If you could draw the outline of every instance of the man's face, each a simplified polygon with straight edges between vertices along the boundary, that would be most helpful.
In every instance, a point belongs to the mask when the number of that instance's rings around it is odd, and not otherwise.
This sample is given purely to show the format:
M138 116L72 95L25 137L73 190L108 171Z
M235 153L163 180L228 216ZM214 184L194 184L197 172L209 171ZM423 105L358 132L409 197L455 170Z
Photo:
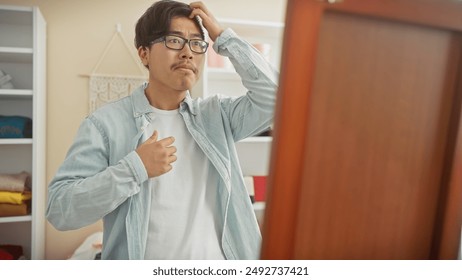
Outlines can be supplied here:
M152 45L146 52L140 51L140 56L144 64L149 64L150 83L159 88L170 89L183 92L192 88L194 84L198 81L201 72L203 68L205 54L200 54L192 52L187 42L182 50L175 50L167 48L164 42L160 42ZM187 39L202 39L200 30L193 20L185 17L172 18L169 35L175 35Z

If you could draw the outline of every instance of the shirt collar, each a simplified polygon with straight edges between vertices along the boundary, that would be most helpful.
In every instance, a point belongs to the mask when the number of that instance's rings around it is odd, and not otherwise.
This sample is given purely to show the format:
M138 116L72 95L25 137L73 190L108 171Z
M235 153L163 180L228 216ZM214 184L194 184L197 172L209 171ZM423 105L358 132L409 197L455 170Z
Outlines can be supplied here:
M186 94L186 96L182 103L182 104L186 104L191 114L196 115L196 110L193 104L193 100L191 96L189 90Z
M153 112L153 110L149 102L149 101L145 95L145 90L148 84L149 83L145 83L139 87L132 92L133 107L134 117L139 117L139 116ZM181 104L187 104L186 105L191 113L191 114L196 115L195 109L193 105L193 100L188 90L185 98L182 102L179 107L185 106Z
M144 91L148 84L146 83L142 83L144 84L135 89L131 96L132 98L133 109L134 117L138 117L145 114L152 112L152 109L146 96L145 95Z

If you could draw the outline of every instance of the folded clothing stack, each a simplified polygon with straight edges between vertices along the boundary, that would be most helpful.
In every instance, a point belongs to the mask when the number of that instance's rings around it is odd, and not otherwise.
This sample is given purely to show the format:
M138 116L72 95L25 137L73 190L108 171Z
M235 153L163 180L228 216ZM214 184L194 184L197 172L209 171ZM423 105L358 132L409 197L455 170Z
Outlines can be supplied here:
M1 70L0 71L0 89L13 89L14 87L12 83L11 84L12 77Z
M4 116L0 115L0 138L32 138L32 119L28 117L22 116Z
M15 216L19 216L28 215L30 207L30 202L32 195L30 189L30 174L24 171L17 174L0 174L0 217Z
M7 244L3 245L0 245L0 260L15 260L24 259L22 246L16 245L12 245Z

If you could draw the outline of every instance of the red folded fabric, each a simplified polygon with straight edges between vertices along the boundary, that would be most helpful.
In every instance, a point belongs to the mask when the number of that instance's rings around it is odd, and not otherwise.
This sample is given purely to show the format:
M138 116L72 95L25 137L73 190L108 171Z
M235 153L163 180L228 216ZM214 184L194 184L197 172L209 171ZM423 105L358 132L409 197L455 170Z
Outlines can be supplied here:
M4 250L0 249L0 260L14 260L14 258L11 254Z
M23 256L23 250L22 246L16 245L4 244L6 245L0 245L0 251L4 252L6 257L8 257L7 253L8 254L14 259L16 260Z
M262 202L266 200L266 186L267 176L253 176L254 183L255 201L258 202Z

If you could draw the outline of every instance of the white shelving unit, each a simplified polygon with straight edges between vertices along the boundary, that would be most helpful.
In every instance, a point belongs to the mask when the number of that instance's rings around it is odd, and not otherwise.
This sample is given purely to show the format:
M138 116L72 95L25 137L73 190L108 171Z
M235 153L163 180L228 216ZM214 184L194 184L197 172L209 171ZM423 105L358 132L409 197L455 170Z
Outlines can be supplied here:
M222 27L226 28L228 27L232 29L240 36L255 46L265 47L265 55L274 66L279 67L282 45L282 39L284 28L283 23L277 22L259 21L228 19L218 19ZM211 95L216 94L221 94L231 96L239 96L245 94L246 90L243 86L238 75L227 58L223 58L223 66L212 65L212 57L215 57L215 52L210 46L204 69L203 74L201 79L192 91L193 97L205 97L203 94Z
M259 46L262 50L266 58L278 69L280 64L284 24L279 22L256 21L246 20L224 19L218 19L220 23L224 28L229 27L234 30L237 34L255 46ZM247 91L242 84L240 78L237 74L227 58L223 58L222 64L218 65L211 59L216 59L216 55L213 49L209 48L203 74L201 79L192 91L192 97L207 97L207 95L220 94L231 96L239 96L244 95ZM237 143L237 149L243 173L246 176L263 176L268 175L272 137L250 137ZM254 204L254 206L258 219L262 222L265 202L259 202Z
M272 142L272 137L267 136L263 137L251 137L243 140L237 143L236 147L238 154L242 171L245 176L267 176L269 167L270 159L271 146ZM260 225L263 223L264 214L265 206L265 202L256 202L253 204L257 219Z
M0 139L0 174L14 174L25 170L32 175L32 199L30 216L0 217L0 244L7 244L22 245L24 252L24 256L28 259L44 259L45 237L45 218L46 158L45 154L46 144L46 23L42 15L37 7L9 6L0 5L0 69L11 76L14 89L0 89L0 115L11 116L26 116L32 119L33 125L33 135L31 139Z
M241 166L244 176L264 176L268 175L269 164L270 158L270 153L272 141L272 137L266 136L260 137L251 137L243 140L237 143L236 146L238 153Z

